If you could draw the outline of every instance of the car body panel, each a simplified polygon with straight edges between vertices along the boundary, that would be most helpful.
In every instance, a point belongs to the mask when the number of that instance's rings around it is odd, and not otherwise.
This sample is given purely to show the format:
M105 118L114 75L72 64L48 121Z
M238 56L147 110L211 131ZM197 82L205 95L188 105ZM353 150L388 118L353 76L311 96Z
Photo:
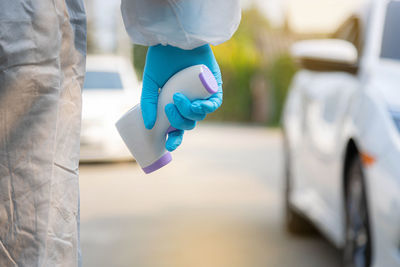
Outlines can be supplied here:
M331 72L313 71L302 69L297 72L291 84L283 115L283 126L290 159L291 177L291 193L289 200L293 206L309 218L337 247L342 248L345 243L344 174L346 154L349 143L354 142L359 152L374 159L370 164L364 163L363 169L365 181L373 248L373 267L400 266L400 131L395 125L390 111L400 111L400 61L379 58L380 46L379 40L382 36L383 23L387 1L372 1L371 8L370 21L366 23L365 43L359 62L359 71L355 74L344 72Z
M379 159L373 166L366 168L365 173L368 183L368 190L370 206L370 212L373 219L372 224L372 230L374 249L374 259L377 266L400 266L400 228L399 224L400 220L400 167L399 163L400 155L400 147L393 148L386 150L386 155Z
M123 88L84 88L82 94L83 107L82 112L81 149L81 153L80 160L83 162L128 160L133 159L118 133L115 126L115 122L127 111L139 102L140 96L140 84L128 60L115 56L88 56L87 61L87 72L113 73L118 74Z
M299 205L301 210L307 210L307 215L311 217L337 246L343 244L342 214L336 212L342 209L342 202L338 201L343 195L341 175L343 169L343 165L340 159L345 152L346 140L342 135L342 130L346 121L346 116L352 107L350 104L356 93L357 81L355 77L346 73L319 73L302 70L297 75L294 83L302 81L301 85L292 87L284 115L285 132L290 135L289 142L291 157L295 170L292 178L294 186L293 194L294 202ZM289 101L296 102L298 107L292 108Z

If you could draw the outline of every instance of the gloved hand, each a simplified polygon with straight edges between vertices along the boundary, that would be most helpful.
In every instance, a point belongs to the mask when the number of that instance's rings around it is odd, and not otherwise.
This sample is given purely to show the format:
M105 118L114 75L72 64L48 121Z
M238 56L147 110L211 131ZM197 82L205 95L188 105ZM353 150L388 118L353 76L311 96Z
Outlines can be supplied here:
M196 100L192 102L181 93L174 94L173 99L173 103L166 105L165 110L168 119L172 127L178 129L169 133L165 148L170 151L174 150L181 144L184 132L184 130L190 130L195 127L196 121L203 120L207 114L213 112L221 106L222 102L222 82L220 70L212 51L209 45L205 45L192 50L184 50L176 47L159 45L149 47L147 54L145 67L143 77L143 86L141 98L141 106L144 123L147 129L152 129L156 121L158 97L159 95L159 88L162 88L169 78L181 70L194 65L203 64L207 66L214 75L218 83L219 87L218 92L206 100Z

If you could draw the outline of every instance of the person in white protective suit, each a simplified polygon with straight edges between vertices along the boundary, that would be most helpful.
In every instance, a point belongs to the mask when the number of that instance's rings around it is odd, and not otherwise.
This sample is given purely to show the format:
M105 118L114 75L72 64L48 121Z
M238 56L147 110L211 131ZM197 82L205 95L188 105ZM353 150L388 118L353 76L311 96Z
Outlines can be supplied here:
M86 49L86 20L83 0L0 0L0 266L80 266L79 229L79 191L78 174L81 109L81 90L84 78ZM240 20L239 0L122 0L122 12L126 28L134 43L152 46L160 44L188 50L208 44L219 44L229 39L237 28ZM147 62L146 68L151 71L153 62Z

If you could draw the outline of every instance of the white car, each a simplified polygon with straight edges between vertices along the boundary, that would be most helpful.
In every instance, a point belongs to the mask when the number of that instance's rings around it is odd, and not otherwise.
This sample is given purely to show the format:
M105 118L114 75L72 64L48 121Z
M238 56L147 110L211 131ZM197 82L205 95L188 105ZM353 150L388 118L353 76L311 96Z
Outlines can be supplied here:
M134 72L130 62L126 59L115 56L88 56L85 81L82 96L83 100L82 113L81 148L81 161L109 161L133 159L123 142L116 129L115 124L118 119L127 111L140 101L140 84Z
M343 249L344 266L365 267L389 267L400 266L400 1L377 0L371 2L369 6L345 22L335 35L334 39L300 41L293 46L291 51L302 67L296 74L292 83L284 110L283 121L285 147L286 191L286 225L288 230L297 233L310 230L308 222L312 222L324 235L338 247Z

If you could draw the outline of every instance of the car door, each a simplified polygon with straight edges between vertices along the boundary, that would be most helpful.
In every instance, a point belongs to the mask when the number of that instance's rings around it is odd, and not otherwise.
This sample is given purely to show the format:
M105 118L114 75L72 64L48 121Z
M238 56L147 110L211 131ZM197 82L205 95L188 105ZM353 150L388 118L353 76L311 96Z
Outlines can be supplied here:
M351 99L354 95L358 87L358 78L356 74L352 73L348 70L330 72L318 71L313 72L312 78L307 88L304 89L304 108L305 146L307 147L303 161L311 185L314 189L315 207L325 227L332 229L339 229L335 225L341 225L339 210L341 210L340 201L342 194L341 184L342 172L341 162L343 145L340 140L342 128ZM352 17L343 24L334 37L346 40L352 42L358 49L360 46L360 31L359 22L356 17Z

